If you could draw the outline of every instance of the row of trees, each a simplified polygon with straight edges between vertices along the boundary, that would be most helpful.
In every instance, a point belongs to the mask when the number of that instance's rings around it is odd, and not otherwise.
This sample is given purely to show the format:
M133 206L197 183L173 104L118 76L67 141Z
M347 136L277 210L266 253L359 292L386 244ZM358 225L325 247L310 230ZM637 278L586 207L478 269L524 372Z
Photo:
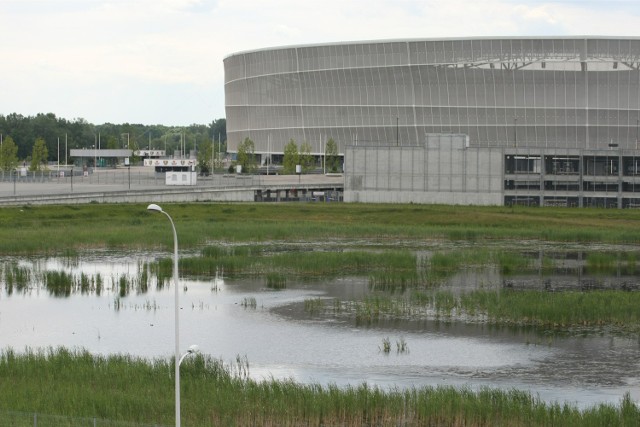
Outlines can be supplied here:
M166 150L168 155L183 151L188 154L192 150L200 151L208 143L210 152L226 152L226 119L213 120L209 125L194 124L184 127L176 127L160 125L124 124L108 124L94 125L80 118L71 121L57 117L52 113L27 116L14 113L5 116L0 115L0 140L2 144L0 151L0 167L4 169L7 164L11 164L14 157L30 165L45 165L49 162L67 159L64 149L100 148L107 149L128 148L132 150L147 149L155 149ZM5 143L10 141L15 147L15 153L11 156L13 148L10 144L5 151Z
M284 149L282 168L282 173L287 174L296 174L296 165L300 165L303 173L307 173L316 167L315 158L311 153L312 148L310 144L306 142L302 143L299 147L295 141L291 139ZM237 154L237 165L242 166L242 170L247 173L253 172L257 167L255 152L255 143L249 138L245 138L245 140L239 144ZM324 169L328 172L334 173L339 171L339 158L337 145L333 139L329 139L326 143L324 157L325 164Z
M184 127L173 127L161 125L123 124L105 123L97 126L79 118L71 121L57 117L52 113L27 116L14 113L5 116L0 115L0 169L5 171L12 170L19 165L29 165L29 169L36 171L46 167L49 162L64 162L68 157L68 150L97 148L106 149L128 148L134 151L145 149L165 150L167 155L174 155L181 152L187 155L193 150L197 152L197 158L201 173L210 173L213 169L222 167L222 159L219 153L226 153L226 119L213 120L208 126L194 124ZM304 141L299 147L293 139L285 146L283 160L283 174L294 174L296 165L300 165L304 174L316 167L315 158L311 154L311 145ZM255 171L258 167L255 154L255 143L247 137L238 147L236 164L241 165L244 172L250 173ZM324 157L326 164L320 166L328 172L338 172L340 167L337 146L333 139L329 139L326 144Z
M3 140L0 146L0 169L4 171L10 171L15 169L19 166L18 151L18 147L10 136ZM29 171L39 171L46 168L48 152L44 139L40 138L37 138L33 146L32 154L30 159L29 166Z

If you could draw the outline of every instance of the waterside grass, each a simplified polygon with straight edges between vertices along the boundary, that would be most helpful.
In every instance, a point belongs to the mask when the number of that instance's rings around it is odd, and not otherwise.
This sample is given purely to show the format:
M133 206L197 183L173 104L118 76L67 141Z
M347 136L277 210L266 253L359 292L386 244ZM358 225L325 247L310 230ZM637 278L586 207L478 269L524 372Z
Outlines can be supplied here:
M582 411L568 404L546 404L525 391L442 387L385 390L365 385L345 387L297 384L291 381L264 380L258 382L249 378L248 366L240 362L235 366L199 355L184 361L181 372L183 386L181 396L183 424L207 427L220 425L339 426L386 425L421 426L425 425L482 426L495 425L528 426L567 425L594 426L633 426L640 420L640 408L626 395L618 405L601 404ZM0 354L0 389L0 425L8 411L31 412L152 424L173 424L173 362L161 359L150 361L121 355L95 356L83 351L52 349L46 352L27 352L21 355L9 350ZM25 420L25 426L34 424L32 420Z
M468 292L456 293L447 290L413 291L407 296L395 297L388 295L376 295L368 296L358 301L336 301L331 308L327 306L325 312L341 316L351 316L357 324L371 324L383 319L411 319L416 320L429 318L491 323L538 327L557 330L569 330L578 328L584 332L604 327L623 333L634 333L640 331L640 292L632 292L621 290L566 291L556 292L502 289L504 290L476 290Z
M486 240L538 240L564 242L640 243L640 230L637 226L640 216L637 210L459 206L425 205L315 204L286 203L272 204L253 204L194 203L190 204L164 204L164 208L174 219L182 248L192 248L214 241L247 242L272 241L323 241L341 239L370 239L383 243L388 241L437 239L479 241ZM69 253L89 247L122 248L172 248L172 237L165 218L147 213L146 205L88 204L89 205L7 207L0 209L0 254L54 254Z
M410 272L415 274L417 266L416 255L410 251L394 251L376 252L355 250L351 251L312 251L293 248L289 251L272 252L265 247L252 246L244 251L237 247L221 248L205 248L199 256L181 258L179 266L181 273L187 275L212 277L221 268L228 276L255 276L266 275L268 283L280 283L289 275L303 278L328 277L365 274L375 272L384 272L394 274ZM163 261L164 265L170 268L168 261Z
M636 331L640 330L640 292L631 292L619 290L569 291L559 292L521 291L511 290L495 291L477 290L461 295L457 300L457 305L467 313L486 315L489 321L558 328L589 326L608 326Z

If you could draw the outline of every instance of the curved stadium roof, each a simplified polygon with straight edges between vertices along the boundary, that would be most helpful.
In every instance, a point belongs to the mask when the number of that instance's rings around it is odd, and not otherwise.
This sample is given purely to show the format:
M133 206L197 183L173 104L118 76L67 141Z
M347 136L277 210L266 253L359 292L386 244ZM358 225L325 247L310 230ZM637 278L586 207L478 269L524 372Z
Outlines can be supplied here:
M307 140L319 153L323 142L332 137L341 148L350 143L397 143L407 145L422 144L427 133L460 133L469 135L471 146L505 146L579 148L602 148L613 142L624 148L636 148L640 123L640 38L584 37L417 39L352 42L267 48L233 54L224 59L227 129L230 150L247 136L255 142L257 151L281 152L290 138L299 143Z

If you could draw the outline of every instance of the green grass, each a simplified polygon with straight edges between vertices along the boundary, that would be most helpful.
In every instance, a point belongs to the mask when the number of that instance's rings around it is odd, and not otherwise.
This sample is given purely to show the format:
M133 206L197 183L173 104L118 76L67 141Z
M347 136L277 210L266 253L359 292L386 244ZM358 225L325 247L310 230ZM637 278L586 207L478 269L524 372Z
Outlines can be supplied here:
M181 409L183 425L204 427L224 425L333 426L394 425L413 426L436 425L485 426L545 426L549 425L612 426L636 426L640 418L640 410L627 394L618 405L601 404L582 411L568 404L547 404L527 392L514 390L505 391L485 388L476 391L443 386L384 391L364 384L344 388L270 380L258 382L249 379L247 362L238 357L237 365L229 365L200 355L185 360L181 368ZM37 412L44 414L103 419L140 423L173 425L174 416L174 383L172 361L160 359L149 361L124 355L95 356L83 351L53 349L46 352L28 351L22 355L9 350L0 353L0 425L33 426L33 418L18 424L14 412ZM395 343L402 347L402 340ZM387 339L390 351L391 341Z
M383 252L361 251L301 251L296 247L275 252L269 250L268 246L261 247L254 245L247 249L237 247L219 248L205 248L199 256L181 258L179 267L182 274L189 275L214 277L217 270L224 269L225 275L236 276L256 276L265 275L268 282L281 282L288 274L303 278L329 277L364 274L378 272L394 273L411 272L415 274L417 266L415 255L409 251L389 251ZM168 258L163 263L170 271L171 265Z
M487 321L491 323L541 327L546 329L567 330L578 328L583 332L591 330L596 331L603 327L619 332L634 333L640 331L640 292L613 290L548 292L544 291L503 289L505 290L476 290L458 294L447 290L415 290L407 295L394 297L388 294L374 294L357 301L334 301L333 307L327 307L327 311L337 316L351 317L357 325L374 323L382 319L410 319L445 318L462 321Z
M634 330L640 330L640 292L631 292L616 290L582 292L578 291L552 292L506 290L500 291L487 291L479 290L463 294L458 301L459 307L467 312L485 314L492 321L561 328L580 326L601 326L605 325Z
M640 243L640 211L543 208L334 204L235 204L203 203L162 205L175 221L181 250L199 250L199 256L181 256L180 275L213 277L221 270L227 276L261 276L274 287L285 286L289 277L312 279L352 275L368 276L373 293L362 301L304 301L308 314L353 315L357 323L368 324L385 317L416 319L429 313L454 318L461 313L498 323L560 328L611 326L629 331L640 331L640 293L617 291L570 292L504 291L475 291L459 294L433 287L464 268L494 265L506 276L534 269L536 261L514 251L493 249L496 241L521 244L523 240L552 242L634 244ZM626 397L619 406L602 405L583 411L564 405L547 405L525 392L439 388L386 392L364 385L344 389L275 381L255 382L214 360L199 357L187 360L183 366L183 418L185 425L408 425L637 425L639 408ZM173 424L173 387L171 361L145 361L126 356L101 357L61 350L20 355L7 351L0 356L0 426L3 422L1 411L35 412L151 423ZM123 303L120 298L133 290L144 293L155 276L159 287L171 282L173 239L167 218L149 213L144 205L93 205L0 208L0 254L23 255L57 255L72 258L88 248L136 249L161 248L168 253L164 260L139 266L136 277L116 278L113 307L117 311ZM56 296L73 291L101 293L105 288L102 277L45 272L44 285ZM637 253L591 253L586 258L587 272L635 274ZM22 292L32 279L22 267L5 262L2 273L7 293ZM468 249L439 251L422 261L411 250L396 246L407 241L411 249L451 240L472 242ZM544 257L539 268L545 274L553 271L553 260ZM244 298L242 307L257 309L256 298ZM361 250L356 242L366 242L367 250Z
M314 204L302 206L296 203L252 204L197 203L193 204L164 204L163 208L174 218L181 248L202 246L212 241L245 242L276 241L329 241L339 239L368 239L384 243L405 239L416 241L428 239L466 240L475 241L502 239L513 240L540 240L562 242L640 243L640 230L637 226L640 216L638 210L609 210L509 207L481 207L425 205ZM32 206L0 208L0 254L52 254L69 253L91 247L128 248L163 247L171 251L173 243L169 225L165 217L148 212L145 205L133 204L129 205L90 204L79 206Z

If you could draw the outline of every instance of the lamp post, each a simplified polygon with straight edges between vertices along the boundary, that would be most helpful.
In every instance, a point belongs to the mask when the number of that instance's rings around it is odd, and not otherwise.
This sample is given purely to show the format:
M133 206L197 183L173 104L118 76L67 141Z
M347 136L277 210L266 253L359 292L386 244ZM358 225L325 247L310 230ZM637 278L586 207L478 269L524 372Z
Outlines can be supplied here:
M174 223L170 215L161 209L162 208L156 204L149 204L146 210L163 213L168 218L172 226L174 245L174 256L173 277L175 293L175 376L175 426L180 427L180 372L179 367L182 360L180 355L179 338L179 302L178 279L178 242L177 235Z
M191 345L188 349L180 358L178 364L178 366L180 366L184 359L188 356L192 354L199 353L199 347L196 345Z

